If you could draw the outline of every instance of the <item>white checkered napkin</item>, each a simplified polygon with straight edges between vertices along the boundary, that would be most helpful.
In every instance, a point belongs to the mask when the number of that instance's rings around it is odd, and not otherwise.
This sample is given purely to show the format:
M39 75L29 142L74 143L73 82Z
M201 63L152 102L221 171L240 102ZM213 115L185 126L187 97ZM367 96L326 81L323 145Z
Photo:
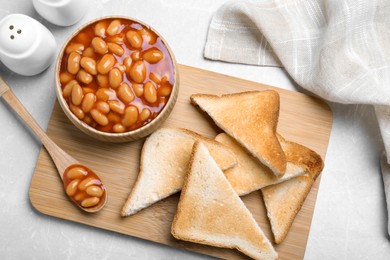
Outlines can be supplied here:
M387 162L390 162L390 14L390 1L386 0L260 0L256 1L235 1L227 3L218 10L212 19L209 29L204 55L206 58L231 62L270 66L283 66L294 80L301 86L325 99L336 102L351 104L370 104L374 106L387 153ZM390 199L390 187L388 187L387 195Z

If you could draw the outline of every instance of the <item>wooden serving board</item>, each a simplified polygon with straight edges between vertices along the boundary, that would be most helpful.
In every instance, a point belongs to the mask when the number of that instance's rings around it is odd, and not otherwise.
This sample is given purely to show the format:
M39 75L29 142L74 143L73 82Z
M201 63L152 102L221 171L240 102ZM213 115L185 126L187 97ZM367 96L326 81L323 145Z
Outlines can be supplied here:
M35 209L45 214L121 233L140 238L221 258L238 259L247 258L237 250L223 249L176 240L170 233L171 223L176 210L179 194L170 197L151 206L132 216L124 218L120 216L120 211L138 175L139 167L140 151L144 140L128 143L116 144L97 141L86 135L73 126L56 102L49 124L47 133L56 143L72 156L93 169L103 180L107 188L109 196L107 204L103 210L95 214L84 213L70 202L67 198L54 165L45 149L41 149L36 168L33 176L29 193L31 202ZM191 67L179 65L180 83L180 93L174 110L164 125L187 128L209 137L213 137L220 131L211 120L190 104L189 95L196 93L202 93L221 94L254 90L275 89L280 93L281 101L281 109L278 130L286 139L303 144L320 154L325 159L326 152L332 123L332 114L327 104L319 99L302 94ZM318 178L297 217L285 241L276 247L280 259L302 259L304 255L319 184ZM273 242L273 238L260 191L244 196L243 200L269 239Z

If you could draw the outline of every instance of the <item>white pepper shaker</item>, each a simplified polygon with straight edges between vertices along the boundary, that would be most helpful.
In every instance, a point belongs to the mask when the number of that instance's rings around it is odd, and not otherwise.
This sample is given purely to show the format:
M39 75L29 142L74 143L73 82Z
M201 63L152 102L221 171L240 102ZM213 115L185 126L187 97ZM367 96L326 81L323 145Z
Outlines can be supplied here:
M4 65L8 67L11 70L21 75L30 76L40 73L52 64L55 58L56 48L56 42L51 32L43 25L31 17L21 14L10 14L2 19L0 22L0 59Z

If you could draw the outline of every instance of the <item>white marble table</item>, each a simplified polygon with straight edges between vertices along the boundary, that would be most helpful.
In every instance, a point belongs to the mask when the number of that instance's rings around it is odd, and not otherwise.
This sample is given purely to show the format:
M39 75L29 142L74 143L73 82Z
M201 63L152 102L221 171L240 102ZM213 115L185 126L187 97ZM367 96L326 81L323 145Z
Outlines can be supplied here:
M386 228L387 215L378 158L383 148L375 116L372 107L350 105L330 104L333 111L334 121L319 192L306 251L305 259L390 259L390 243ZM35 211L29 201L28 190L41 145L1 100L0 103L0 259L106 259L195 259L208 257L130 237L46 216ZM36 13L30 1L26 0L0 0L0 16L10 13L21 13L26 14L40 21L51 30L60 46L77 26L96 17L113 14L132 16L148 23L162 33L173 49L179 63L202 68L295 91L302 91L289 77L284 70L279 68L250 66L205 60L202 55L209 22L214 11L227 0L131 0L91 0L91 6L83 20L74 26L63 28L49 24ZM36 77L23 77L12 73L0 63L0 73L8 82L21 101L42 126L46 129L55 99L53 72L54 65Z

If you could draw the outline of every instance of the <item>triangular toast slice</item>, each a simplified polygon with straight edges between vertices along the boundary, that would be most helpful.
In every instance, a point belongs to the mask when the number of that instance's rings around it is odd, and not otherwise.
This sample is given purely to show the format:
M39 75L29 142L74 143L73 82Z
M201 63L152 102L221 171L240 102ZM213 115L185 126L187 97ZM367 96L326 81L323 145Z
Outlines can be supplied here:
M224 130L227 134L233 137L255 157L262 163L271 169L275 176L280 177L285 173L286 167L286 160L285 155L276 136L276 131L279 114L280 101L279 94L273 90L268 90L264 91L254 91L230 94L220 96L203 94L195 94L191 96L191 100L192 104L197 105L213 119L217 126Z
M277 254L269 241L266 237L245 205L235 192L226 179L223 173L211 156L205 145L197 141L194 146L192 157L186 178L184 183L179 202L177 211L172 224L171 233L175 238L187 241L219 247L228 248L235 248L247 255L256 259L277 259Z
M140 210L149 206L181 190L187 168L189 163L193 145L196 140L202 140L209 149L213 157L221 168L225 170L236 165L237 161L232 151L227 147L217 142L213 139L207 138L189 130L177 128L161 128L148 137L143 146L141 154L140 168L140 172L131 192L121 211L122 216L126 216L134 214Z
M306 168L291 160L287 157L287 161L286 172L282 177L278 178L270 171L270 169L262 164L257 160L234 139L225 133L221 133L215 137L215 140L231 148L237 159L237 165L224 171L226 177L233 188L239 196L243 196L259 189L288 180L294 177L306 174Z
M307 175L296 177L287 181L261 189L267 211L267 215L270 221L272 231L277 244L281 243L286 237L296 216L300 210L316 179L322 171L324 164L320 155L308 148L302 145L293 142L287 141L279 135L278 137L280 141L287 158L294 161L304 167L308 173Z

